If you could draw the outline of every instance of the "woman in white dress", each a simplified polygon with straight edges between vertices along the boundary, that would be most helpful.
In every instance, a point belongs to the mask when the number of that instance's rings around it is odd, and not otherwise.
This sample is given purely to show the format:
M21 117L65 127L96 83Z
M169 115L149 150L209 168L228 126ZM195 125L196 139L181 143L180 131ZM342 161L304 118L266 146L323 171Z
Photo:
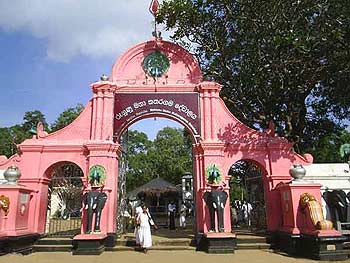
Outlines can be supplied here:
M150 222L153 222L147 210L147 206L143 206L142 209L142 213L139 213L137 218L137 222L139 226L137 232L138 236L138 240L142 249L144 253L147 253L147 249L151 247L152 246L152 242L151 231Z
M141 203L140 206L136 207L135 212L135 218L136 224L134 233L135 237L136 245L139 246L140 246L139 233L138 234L139 229L139 225L138 221L139 215L142 213L143 209L142 211L142 206L145 204Z

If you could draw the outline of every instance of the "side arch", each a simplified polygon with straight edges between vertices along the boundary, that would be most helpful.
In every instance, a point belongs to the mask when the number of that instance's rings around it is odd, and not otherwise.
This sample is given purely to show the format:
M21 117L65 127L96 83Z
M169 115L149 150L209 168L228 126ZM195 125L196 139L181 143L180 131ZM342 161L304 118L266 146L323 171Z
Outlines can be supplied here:
M231 230L234 231L234 227L247 227L258 230L266 230L267 226L266 219L266 198L268 191L266 180L267 172L261 163L253 159L243 158L233 163L230 168L229 174L230 178L229 183L230 187L231 217Z
M59 167L60 165L69 164L73 164L80 168L83 174L82 178L83 180L86 179L86 167L83 167L82 164L81 164L75 160L74 161L67 159L60 159L62 160L57 160L54 162L50 164L46 165L46 166L43 170L43 177L50 180L52 179L52 172L53 172L55 168Z
M57 162L50 166L48 168L45 173L50 182L42 188L47 188L46 212L45 225L45 233L50 236L63 237L70 237L80 233L81 225L81 211L82 199L84 188L84 171L76 163L69 161L64 162ZM45 205L41 208L44 209Z

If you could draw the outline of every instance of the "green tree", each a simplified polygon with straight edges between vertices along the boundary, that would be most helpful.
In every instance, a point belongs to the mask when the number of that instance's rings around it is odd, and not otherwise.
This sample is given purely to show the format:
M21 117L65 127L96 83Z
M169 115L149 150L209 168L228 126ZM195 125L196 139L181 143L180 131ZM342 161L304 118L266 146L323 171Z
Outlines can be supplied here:
M189 133L179 129L166 127L159 131L154 142L150 141L145 133L144 133L133 130L128 131L128 140L126 180L126 184L127 192L146 183L155 178L160 177L175 184L181 183L181 178L184 172L192 172L192 142Z
M43 126L44 126L44 130L48 130L48 125L46 121L45 116L42 112L38 110L33 110L35 111L31 111L25 112L23 119L23 123L21 126L23 131L27 134L27 138L29 138L31 137L31 133L30 132L33 128L35 131L38 123L38 122L42 122Z
M350 1L322 0L288 0L284 1L246 0L165 0L157 18L158 22L164 23L166 28L172 30L174 40L183 43L196 54L206 78L223 84L221 96L233 114L248 126L264 130L273 119L278 133L296 143L297 149L304 151L307 147L308 135L318 132L313 123L320 123L327 126L330 122L337 130L343 121L350 116L350 94L347 87L350 82Z
M48 125L46 121L45 116L42 112L38 110L25 112L23 119L23 123L20 125L16 125L9 127L0 128L0 155L5 155L8 157L17 152L16 144L20 144L26 139L31 138L33 135L32 130L36 131L36 129L38 122L42 122L45 130L48 131ZM51 126L53 132L64 127L71 123L83 110L84 108L82 104L78 104L75 108L69 108L61 113L57 120Z
M0 156L3 155L7 156L8 157L15 153L15 145L13 141L13 137L11 136L9 128L0 128Z
M185 136L183 129L179 129L166 127L159 131L154 142L154 146L156 165L157 176L161 177L170 182L177 184L181 183L181 178L184 173L189 171L190 173L192 170L192 149L191 144L189 145L188 137Z
M17 149L16 145L22 143L26 139L30 138L34 135L31 132L32 129L36 130L37 123L40 121L47 127L47 124L45 120L45 117L40 111L36 110L34 111L30 111L25 113L23 119L23 125L16 125L9 127L0 128L0 155L4 155L8 157L12 156L13 154L17 153L18 149Z
M72 108L69 108L62 112L57 119L51 126L51 132L52 132L56 131L65 127L75 120L80 114L84 109L84 107L82 104L78 104L78 105Z
M314 156L314 163L342 163L343 161L340 155L340 146L343 144L350 143L350 133L345 130L339 130L331 131L328 130L324 131L320 131L320 135L314 136L312 141L308 143L306 150Z
M129 191L143 184L154 178L154 168L149 151L152 146L152 141L150 141L145 133L133 130L129 130L128 132L127 155L126 159L127 163L126 174L126 190Z

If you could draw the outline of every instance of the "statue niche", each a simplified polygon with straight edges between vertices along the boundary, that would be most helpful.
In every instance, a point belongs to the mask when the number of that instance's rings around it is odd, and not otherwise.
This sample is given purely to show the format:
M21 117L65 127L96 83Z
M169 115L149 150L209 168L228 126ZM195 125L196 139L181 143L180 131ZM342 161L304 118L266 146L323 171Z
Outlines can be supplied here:
M203 193L203 198L208 206L210 218L210 227L209 232L216 232L215 221L215 213L217 214L217 218L218 226L217 228L219 232L224 232L224 210L228 196L228 195L225 191L221 190L211 190L213 191Z

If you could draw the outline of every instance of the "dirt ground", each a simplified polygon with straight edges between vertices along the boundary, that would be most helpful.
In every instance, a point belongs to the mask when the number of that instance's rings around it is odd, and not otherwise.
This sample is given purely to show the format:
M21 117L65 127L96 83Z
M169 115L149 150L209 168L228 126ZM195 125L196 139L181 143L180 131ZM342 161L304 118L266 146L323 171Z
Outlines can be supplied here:
M97 263L101 262L106 263L142 263L192 263L196 262L205 263L224 263L228 262L237 263L278 263L321 262L300 258L294 258L284 255L274 253L268 250L264 251L260 250L244 250L236 251L235 254L223 254L219 255L211 254L207 254L203 252L187 251L165 251L153 250L145 254L138 252L131 251L109 252L105 252L98 256L74 256L70 253L66 252L40 252L25 256L17 255L7 255L0 257L0 263L57 263ZM350 261L342 261L344 262L350 262Z

